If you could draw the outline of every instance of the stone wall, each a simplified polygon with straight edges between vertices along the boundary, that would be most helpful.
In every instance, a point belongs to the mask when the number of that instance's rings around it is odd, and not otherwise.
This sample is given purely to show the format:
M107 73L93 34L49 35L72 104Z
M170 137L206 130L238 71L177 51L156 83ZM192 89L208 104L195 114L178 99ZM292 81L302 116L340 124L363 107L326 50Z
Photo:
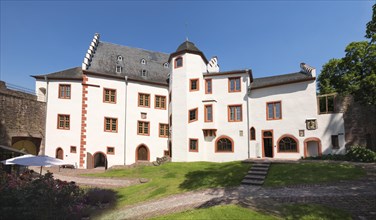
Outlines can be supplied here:
M0 81L0 145L12 146L16 142L22 140L29 140L35 144L40 153L44 153L44 144L46 109L46 103L37 101L37 96L7 88L5 82Z

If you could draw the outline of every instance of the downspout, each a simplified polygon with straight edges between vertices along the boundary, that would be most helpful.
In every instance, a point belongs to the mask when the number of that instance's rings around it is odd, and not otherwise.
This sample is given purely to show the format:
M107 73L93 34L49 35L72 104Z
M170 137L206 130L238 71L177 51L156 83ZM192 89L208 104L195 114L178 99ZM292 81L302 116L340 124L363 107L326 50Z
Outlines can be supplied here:
M247 89L246 94L247 110L247 138L248 154L248 158L250 158L250 128L249 121L250 123L249 116L249 103L250 87L248 79L246 82L246 87ZM247 71L248 74L249 72L249 70L245 70ZM249 80L251 80L250 78Z
M48 102L49 84L47 76L45 74L44 78L46 82L46 93L45 97L46 105L46 109L45 107L46 111L45 123L44 140L45 140L44 143L44 150L42 154L43 155L45 155L46 145L46 138L47 126L48 110ZM40 153L39 151L38 154Z
M126 165L126 145L127 137L126 133L127 129L126 123L127 125L127 92L128 80L128 76L126 76L124 77L125 81L125 116L124 120L125 118L124 125L124 165Z

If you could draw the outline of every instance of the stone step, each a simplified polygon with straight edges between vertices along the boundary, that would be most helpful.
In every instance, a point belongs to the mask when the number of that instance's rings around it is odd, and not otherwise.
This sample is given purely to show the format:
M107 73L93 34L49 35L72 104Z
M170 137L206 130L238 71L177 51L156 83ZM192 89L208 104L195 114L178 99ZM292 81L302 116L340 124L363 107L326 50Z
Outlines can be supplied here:
M267 171L258 171L252 170L254 171L251 170L247 172L249 173L247 174L256 175L267 175Z
M265 180L266 177L262 175L247 175L243 178L246 179L252 179L261 180Z
M252 167L268 167L266 168L270 167L270 163L256 163L252 165L254 166Z
M264 181L260 180L246 179L244 179L241 183L241 184L246 185L262 185Z
M251 169L251 171L268 171L269 168L265 167L256 167L252 166Z

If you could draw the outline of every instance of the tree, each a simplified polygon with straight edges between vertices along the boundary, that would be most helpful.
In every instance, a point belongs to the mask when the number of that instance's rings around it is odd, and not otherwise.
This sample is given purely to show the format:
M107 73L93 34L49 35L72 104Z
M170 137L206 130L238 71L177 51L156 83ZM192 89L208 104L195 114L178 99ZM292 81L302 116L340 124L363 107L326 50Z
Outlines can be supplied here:
M338 59L331 59L328 63L324 64L322 71L318 78L319 83L318 86L321 94L326 94L336 92L342 95L353 95L355 100L367 105L376 105L376 29L376 3L373 7L373 16L371 21L367 23L366 36L370 41L353 42L348 45L345 50L346 53L344 58Z

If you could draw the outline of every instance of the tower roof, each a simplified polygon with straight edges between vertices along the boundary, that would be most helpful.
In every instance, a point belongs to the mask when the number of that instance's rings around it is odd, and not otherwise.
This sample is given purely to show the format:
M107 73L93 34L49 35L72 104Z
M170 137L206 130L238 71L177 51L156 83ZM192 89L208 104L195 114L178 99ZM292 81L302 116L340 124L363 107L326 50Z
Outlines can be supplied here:
M194 43L187 40L180 44L179 47L177 49L174 53L170 54L169 61L170 62L172 58L172 57L180 55L186 53L190 53L200 55L206 64L208 63L208 61L202 51L197 48Z

